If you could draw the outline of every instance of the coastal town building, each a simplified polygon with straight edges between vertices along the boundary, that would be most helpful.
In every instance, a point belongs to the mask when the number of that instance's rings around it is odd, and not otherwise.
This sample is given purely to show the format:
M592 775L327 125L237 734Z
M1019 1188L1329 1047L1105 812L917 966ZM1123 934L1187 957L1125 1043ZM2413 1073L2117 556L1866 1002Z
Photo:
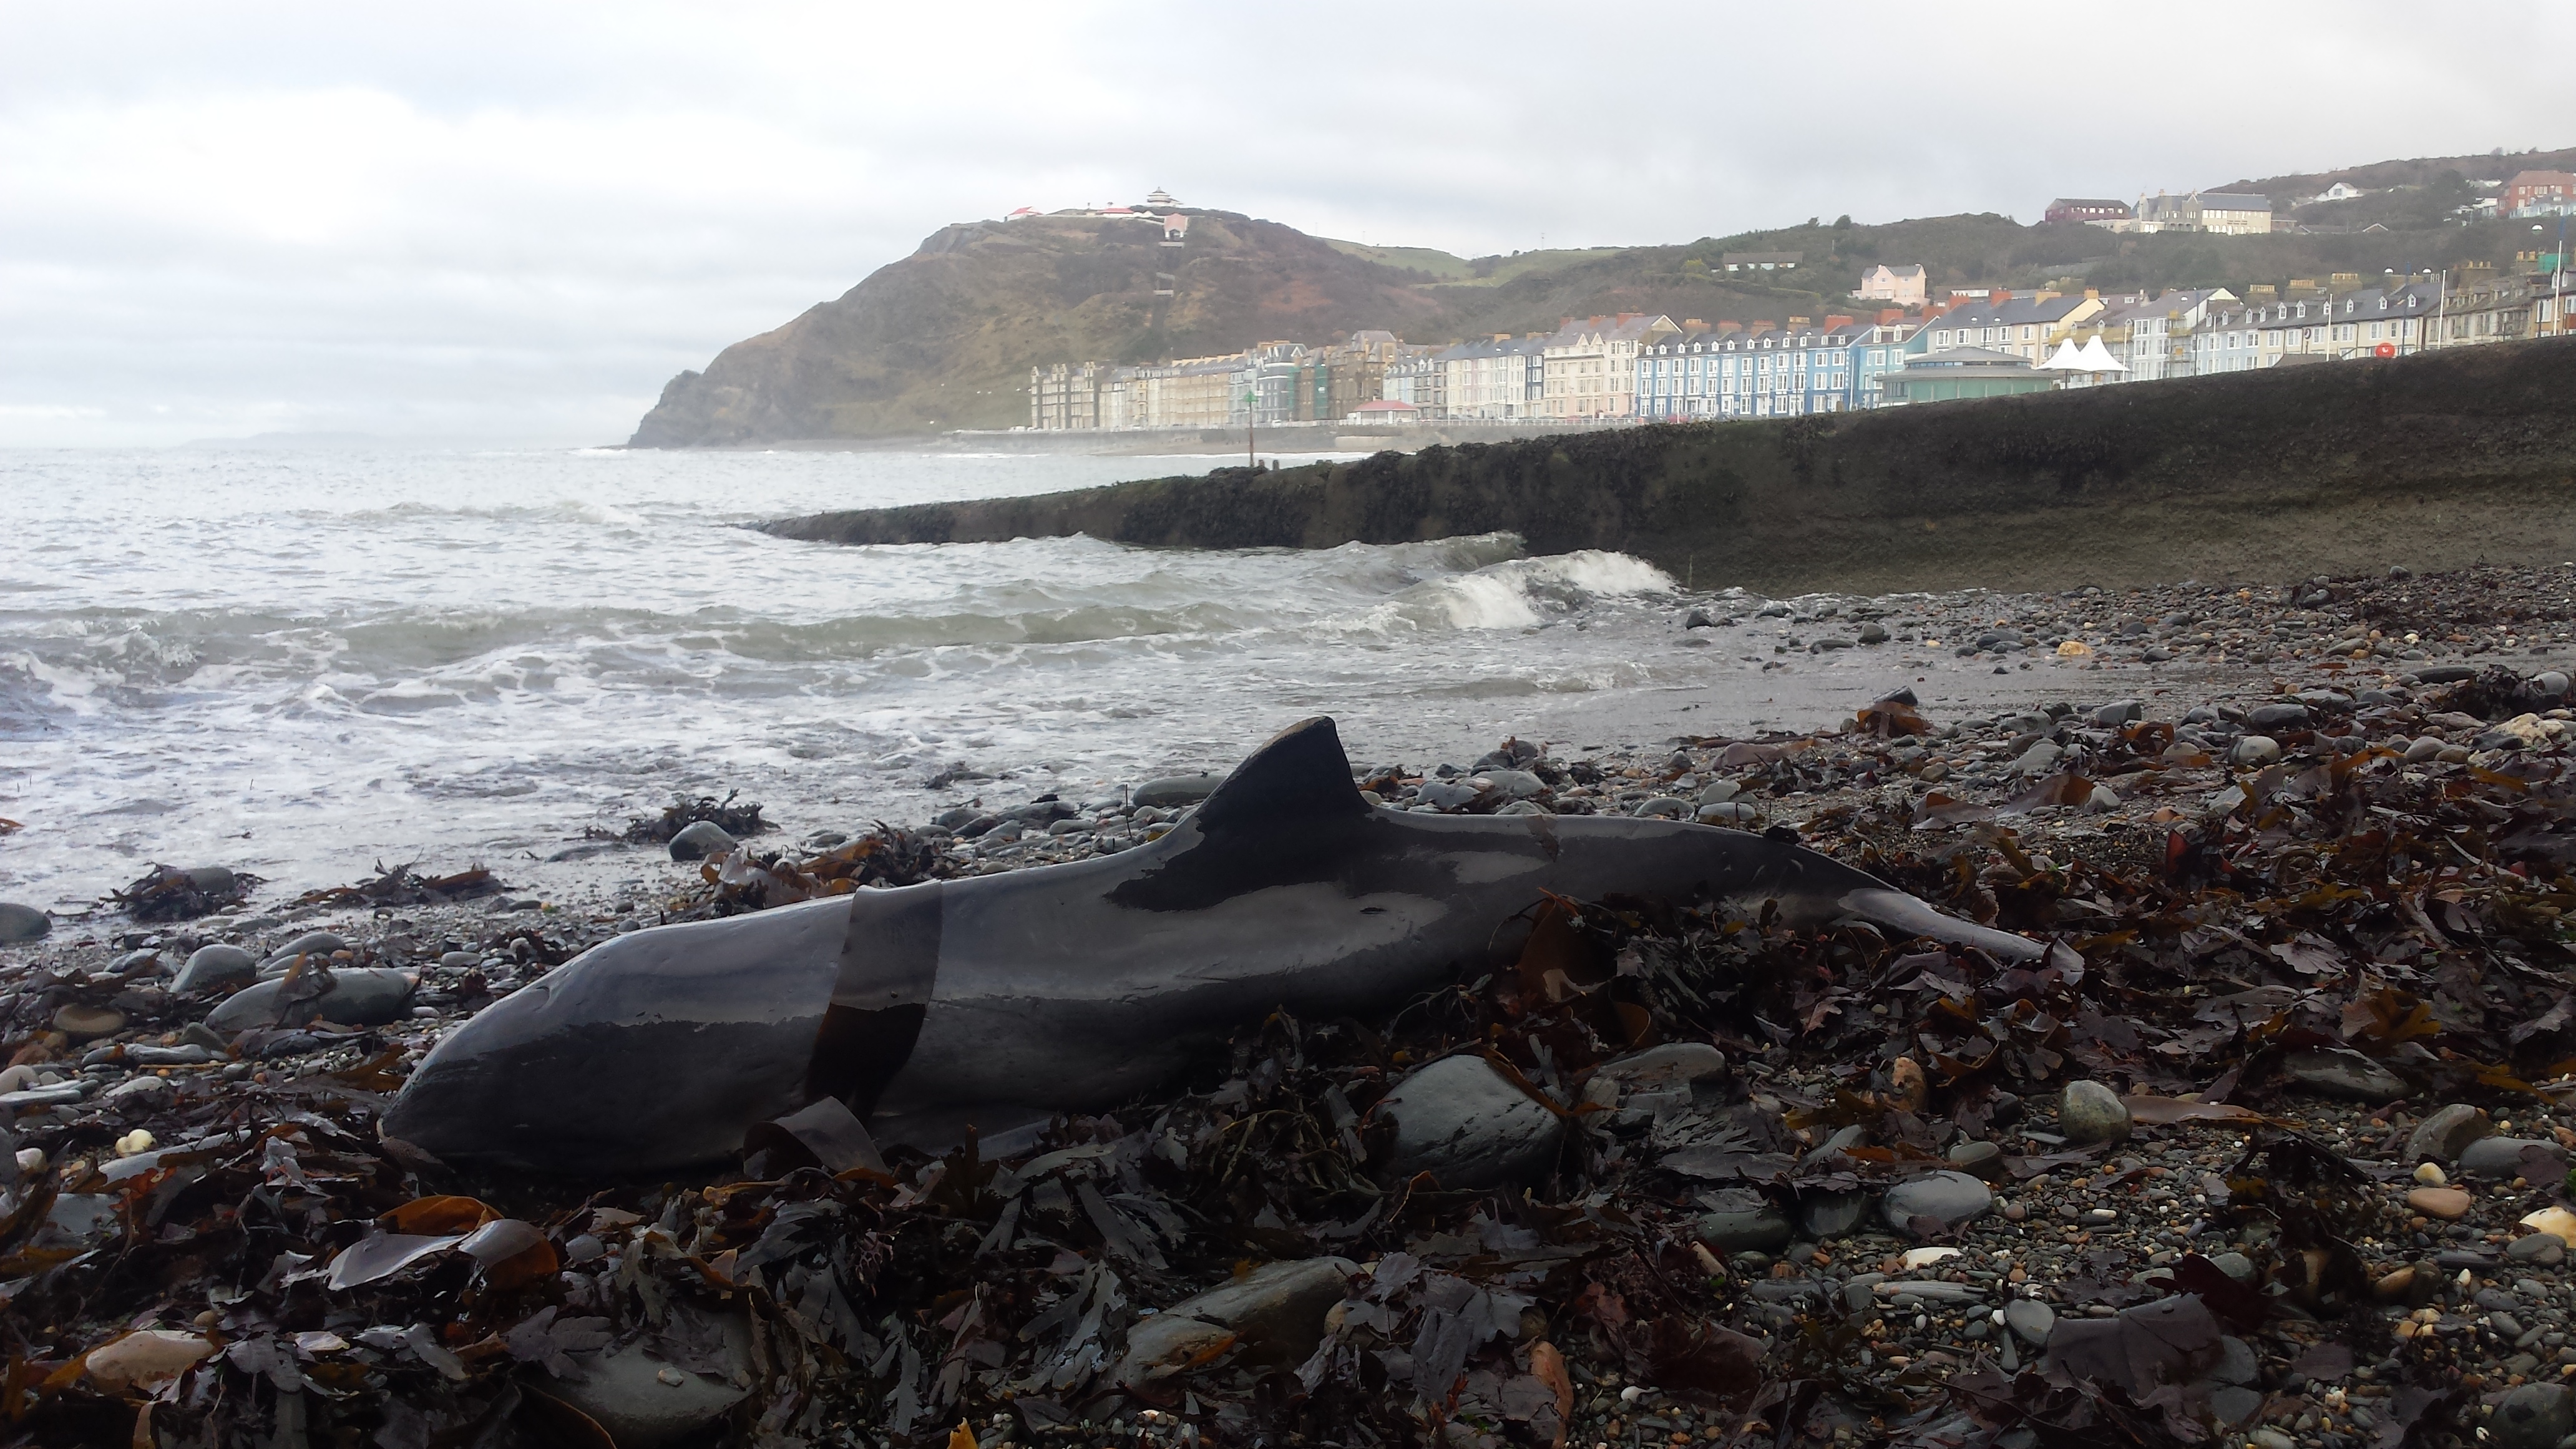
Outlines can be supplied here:
M2506 182L2497 200L2499 214L2512 217L2567 214L2576 211L2576 172L2530 170L2518 173Z
M2532 334L2534 305L2542 290L2530 278L2489 276L2449 289L2441 299L2434 319L2433 346L2448 347L2522 340Z
M2152 299L2120 299L2091 321L2090 329L2080 326L2069 335L2083 338L2089 330L2126 369L2125 381L2153 381L2192 375L2192 340L2207 319L2210 308L2240 300L2225 288L2174 289Z
M1874 317L1703 322L1642 313L1566 320L1553 333L1497 334L1443 346L1411 344L1384 330L1360 330L1324 347L1272 340L1235 354L1120 367L1096 361L1031 368L1029 427L1039 429L1237 428L1302 422L1385 421L1598 424L1802 416L2074 386L2121 385L2570 334L2568 310L2576 295L2554 252L2522 252L2509 274L2483 263L2364 287L2357 271L2244 288L2172 289L2158 295L1955 287L1938 304L1880 309ZM1862 280L1882 287L1919 280L1921 268L1879 267Z
M1533 333L1518 338L1500 333L1486 340L1460 344L1435 355L1447 400L1447 416L1465 420L1498 421L1538 417L1545 394L1546 335Z
M1877 264L1866 270L1853 294L1857 299L1884 301L1899 307L1920 307L1927 301L1925 268L1918 264L1896 266Z
M2262 235L2274 231L2272 202L2268 197L2254 194L2198 191L2177 195L2161 193L2152 198L2142 198L2135 210L2135 229L2141 231L2192 231L2228 235Z
M1037 429L1092 429L1104 426L1100 413L1100 394L1110 369L1101 363L1060 364L1032 369L1030 427Z
M1541 416L1560 419L1614 419L1636 416L1636 362L1642 346L1681 330L1664 315L1620 314L1610 318L1569 319L1541 345L1542 379Z
M2437 281L2427 281L2309 297L2280 297L2267 288L2254 288L2246 301L2211 306L2191 339L2191 375L2210 376L2268 368L2288 357L2332 359L2408 355L2423 350L2441 312L2443 289Z
M1904 366L1883 378L1884 406L1902 406L1934 402L1981 399L2055 390L2061 380L2053 373L2035 368L2029 358L1984 347L1962 346L1911 357Z
M1871 324L1840 316L1827 317L1821 327L1739 327L1729 322L1713 330L1694 325L1645 346L1639 360L1640 417L1654 421L1795 416L1866 409L1880 405L1880 378L1903 362L1902 344L1912 327L1893 309Z
M1764 272L1796 269L1803 261L1803 253L1776 251L1767 252L1723 253L1720 259L1723 270L1730 272Z
M2075 198L2057 198L2044 210L2043 221L2050 223L2073 222L2100 224L2129 220L2136 214L2129 204L2113 199Z
M1919 356L1960 347L1980 347L2013 354L2034 365L2053 352L2057 343L2104 311L2107 306L2095 291L2072 297L2044 289L2026 294L1999 293L1928 319L1909 345L1909 352Z

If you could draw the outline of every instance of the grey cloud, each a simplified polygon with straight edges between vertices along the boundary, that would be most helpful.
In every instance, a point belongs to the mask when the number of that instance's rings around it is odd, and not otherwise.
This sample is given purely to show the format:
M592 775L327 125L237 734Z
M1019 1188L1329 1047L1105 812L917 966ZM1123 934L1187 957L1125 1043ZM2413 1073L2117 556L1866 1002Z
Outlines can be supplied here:
M1646 12L1525 4L1309 7L468 5L408 9L142 0L115 8L14 6L0 13L0 444L150 443L275 427L621 438L671 374L842 291L949 220L1136 195L1151 187L1330 234L1480 253L1539 246L1669 242L1846 212L1868 220L1987 209L2028 217L2061 191L2116 195L2393 156L2565 143L2562 98L2545 82L2498 81L2489 49L2419 44L2420 8L2386 5L2164 6L2143 27L2133 7L2043 5L1712 7ZM2576 37L2576 12L2527 2L2486 18L2524 54L2559 53Z

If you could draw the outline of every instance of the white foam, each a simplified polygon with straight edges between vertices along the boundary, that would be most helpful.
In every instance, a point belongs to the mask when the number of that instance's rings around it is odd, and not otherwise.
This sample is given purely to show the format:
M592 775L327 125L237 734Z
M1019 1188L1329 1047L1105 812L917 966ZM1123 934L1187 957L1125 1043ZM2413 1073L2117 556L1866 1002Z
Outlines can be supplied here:
M26 486L0 490L0 527L44 565L49 593L15 593L0 620L0 725L13 731L2 799L48 848L0 852L0 884L15 898L76 903L132 879L135 854L242 865L298 889L341 883L350 859L460 861L616 826L675 791L741 788L793 824L915 818L956 800L921 783L950 762L1021 774L994 796L1226 764L1285 722L1320 711L1342 719L1350 736L1500 738L1534 699L1656 684L1671 657L1620 642L1665 628L1654 601L1672 582L1642 561L1601 551L1532 559L1510 534L1321 550L1153 551L1075 537L982 545L845 548L783 540L735 526L780 511L1036 492L1205 467L1209 461L788 453L682 454L597 450L500 454L50 455L25 464Z

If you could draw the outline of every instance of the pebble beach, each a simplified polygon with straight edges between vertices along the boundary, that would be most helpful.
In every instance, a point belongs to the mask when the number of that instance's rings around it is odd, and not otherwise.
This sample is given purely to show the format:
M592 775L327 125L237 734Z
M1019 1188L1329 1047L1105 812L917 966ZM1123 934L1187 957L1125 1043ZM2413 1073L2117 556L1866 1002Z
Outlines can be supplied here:
M2575 1432L2567 1160L2576 1132L2566 763L2576 572L2565 567L2057 594L1799 598L1672 592L1625 644L1698 663L1652 691L1540 701L1481 752L1372 731L1354 777L1382 808L1456 813L1658 815L1793 837L1962 915L2052 943L2036 969L1847 930L1802 936L1737 919L1572 902L1559 925L1571 994L1483 980L1397 1023L1247 1023L1230 1062L1002 1161L896 1153L878 1170L837 1170L783 1148L685 1183L488 1182L377 1140L375 1115L438 1034L602 939L641 927L932 877L1028 869L1142 846L1206 794L1215 775L925 768L902 820L769 797L756 823L634 799L634 838L570 839L525 859L267 882L191 857L156 888L205 898L151 920L142 900L0 913L0 1022L6 1022L11 1412L48 1435L338 1433L409 1444L480 1422L638 1443L2034 1443L2076 1433L2280 1449L2453 1442L2550 1449ZM334 1264L388 1232L456 1242L373 1278Z

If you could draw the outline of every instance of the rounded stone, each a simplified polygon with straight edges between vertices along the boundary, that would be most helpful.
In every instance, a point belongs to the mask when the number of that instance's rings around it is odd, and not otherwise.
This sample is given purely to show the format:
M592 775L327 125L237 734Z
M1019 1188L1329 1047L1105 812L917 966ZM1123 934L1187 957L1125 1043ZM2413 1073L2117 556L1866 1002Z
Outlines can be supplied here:
M49 915L44 911L18 903L0 902L0 944L22 944L42 939L50 932L52 923Z
M1139 786L1132 794L1131 801L1136 806L1158 808L1192 805L1207 798L1223 782L1223 776L1199 773L1155 779Z
M2044 1347L2055 1324L2056 1316L2051 1306L2040 1300L2025 1297L2014 1299L2005 1305L2003 1312L2007 1326L2029 1346Z
M2472 1105L2455 1103L2443 1106L2425 1118L2409 1135L2405 1150L2409 1159L2418 1162L2452 1163L2471 1144L2492 1132L2491 1120L2486 1112Z
M52 1018L53 1028L75 1039L87 1039L111 1035L123 1029L127 1023L124 1014L113 1009L72 1003L57 1009Z
M174 993L185 994L211 989L215 987L255 979L260 961L251 952L238 946L217 943L203 946L188 957L170 988Z
M1700 1241L1721 1254L1748 1251L1775 1252L1788 1245L1793 1234L1793 1225L1786 1213L1754 1192L1738 1192L1719 1199L1719 1206L1699 1218L1694 1231Z
M2458 1156L2458 1168L2467 1175L2508 1180L2521 1176L2537 1182L2547 1177L2563 1178L2568 1166L2568 1151L2556 1142L2504 1137L2486 1137L2470 1143Z
M1624 1091L1654 1093L1689 1090L1701 1083L1722 1081L1729 1065L1723 1053L1708 1043L1675 1042L1605 1063L1595 1069L1594 1078L1607 1078L1619 1084Z
M1128 1334L1126 1354L1109 1378L1113 1384L1131 1389L1178 1372L1230 1348L1245 1362L1277 1366L1292 1366L1307 1357L1327 1330L1328 1316L1344 1299L1358 1266L1345 1258L1326 1258L1271 1262L1141 1320Z
M2562 1240L2550 1233L2534 1232L2513 1240L2506 1248L2506 1255L2509 1260L2544 1266L2555 1266L2565 1261L2567 1248Z
M607 1431L617 1445L651 1449L681 1441L705 1429L747 1397L752 1364L753 1329L743 1314L674 1310L674 1321L689 1331L694 1354L688 1368L673 1365L655 1355L656 1340L641 1338L570 1359L572 1372L548 1381L547 1391L581 1410Z
M2269 736L2249 734L2238 739L2229 751L2228 758L2231 763L2241 765L2263 765L2278 761L2283 753L2280 744Z
M670 841L668 849L670 858L677 862L691 862L730 855L737 846L736 839L713 821L702 820L693 823L676 833Z
M1999 1145L1990 1141L1967 1141L1952 1145L1945 1155L1953 1167L1990 1181L2005 1171L2003 1151Z
M2079 1080L2068 1084L2061 1096L2059 1111L2059 1129L2070 1141L2078 1143L2112 1142L2128 1139L2133 1127L2131 1112L2115 1091L2099 1081Z
M2296 1084L2327 1095L2368 1102L2390 1102L2412 1095L2412 1086L2385 1067L2361 1053L2344 1048L2316 1048L2292 1052L2282 1060L2284 1073Z
M1842 1237L1858 1230L1866 1218L1869 1201L1867 1192L1855 1190L1846 1192L1818 1191L1807 1194L1802 1204L1801 1223L1807 1236L1820 1241Z
M1890 1226L1905 1231L1916 1217L1929 1217L1947 1229L1980 1216L1992 1208L1993 1194L1984 1182L1962 1171L1938 1170L1909 1178L1890 1187L1881 1204L1882 1216Z
M2553 1449L2562 1438L2576 1430L2576 1403L2571 1403L2570 1389L2556 1383L2534 1383L2515 1388L2497 1405L2487 1423L2487 1443L2494 1449Z
M2405 1203L2410 1209L2427 1217L2447 1221L2454 1221L2466 1215L2475 1201L2469 1193L2456 1188L2417 1188L2406 1193Z
M205 1026L226 1036L255 1028L300 1025L320 1020L347 1026L379 1026L400 1018L410 997L414 982L404 973L387 968L354 968L333 971L331 987L320 995L280 1007L279 996L287 984L283 977L262 981L231 995L206 1016Z
M1481 1057L1459 1054L1425 1066L1399 1083L1371 1112L1389 1118L1396 1126L1390 1165L1400 1178L1428 1171L1444 1188L1471 1190L1528 1183L1544 1175L1555 1161L1564 1130L1562 1119L1507 1080Z

